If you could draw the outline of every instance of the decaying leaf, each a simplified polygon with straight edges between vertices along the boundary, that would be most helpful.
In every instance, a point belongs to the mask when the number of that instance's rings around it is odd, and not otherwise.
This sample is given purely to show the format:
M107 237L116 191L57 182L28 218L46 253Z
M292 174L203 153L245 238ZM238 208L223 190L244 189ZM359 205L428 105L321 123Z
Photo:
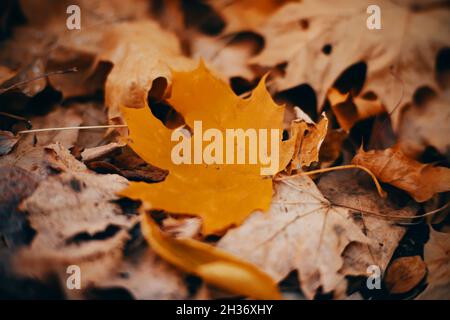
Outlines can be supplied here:
M390 264L385 276L384 281L388 289L391 294L398 294L405 293L411 290L419 284L421 280L425 277L426 273L426 265L423 261L420 256L413 256L409 257L403 257L396 259Z
M214 8L223 16L226 22L224 33L230 33L238 31L254 31L258 32L263 24L268 18L274 12L285 3L289 2L289 0L278 0L274 1L270 0L247 0L235 1L221 0L219 1L209 1Z
M448 90L440 96L435 96L421 104L413 104L406 107L401 114L399 129L399 145L403 152L408 156L415 157L419 155L429 146L436 148L442 155L450 157L450 146L448 137L450 136L450 104L450 91Z
M240 224L253 209L267 210L272 196L272 181L261 174L262 163L259 159L255 164L225 164L225 154L227 149L225 145L226 129L267 129L268 138L272 128L281 131L282 124L283 108L275 104L266 89L262 80L249 99L241 99L234 94L225 82L215 78L202 63L194 72L174 72L172 94L168 101L184 118L187 125L191 128L195 128L194 121L202 121L202 130L212 128L221 132L224 141L214 141L220 145L215 148L216 152L223 150L219 163L205 164L185 163L175 164L172 159L172 149L176 144L171 139L172 131L166 127L154 116L148 108L122 108L130 133L130 147L145 161L160 168L168 169L170 173L164 181L157 184L133 183L120 194L131 198L144 200L150 203L154 209L163 209L169 212L197 215L203 219L203 233L208 234L221 231L234 224ZM186 137L182 130L178 139L184 139L189 142L202 138L201 133L193 132L192 136ZM281 145L279 154L292 154L293 150L284 150L280 134L276 141ZM270 174L275 174L288 163L280 163L280 168L276 167ZM233 150L237 150L237 139L232 139ZM248 155L248 143L244 152ZM186 150L194 150L189 146Z
M328 0L305 0L298 3L289 3L276 12L262 29L262 33L266 41L266 46L259 56L255 57L252 62L265 66L275 66L283 63L287 63L285 76L276 81L276 90L283 90L302 84L309 84L317 94L318 108L321 108L328 90L342 73L350 66L363 61L367 64L366 83L361 93L374 92L389 112L393 111L401 97L401 92L404 88L403 104L410 102L416 89L422 86L438 89L435 79L435 60L439 50L450 45L450 40L442 30L449 30L448 22L450 15L450 11L444 6L427 7L413 6L407 1L401 2L386 0L376 2L382 13L382 27L378 30L368 30L367 25L368 14L367 9L373 2L369 1L349 0L332 1ZM395 128L398 121L398 111L391 115Z
M333 112L342 129L348 132L357 122L386 112L380 101L376 99L374 100L365 99L361 97L354 97L353 99L349 93L344 94L340 93L337 89L331 88L326 96L330 102Z
M274 196L271 207L268 213L257 212L253 214L239 227L228 232L218 243L218 247L249 261L260 267L278 281L282 280L293 270L298 270L301 289L307 298L312 299L321 287L323 293L329 293L335 291L335 296L341 296L345 290L345 274L340 272L344 262L342 255L347 246L351 243L356 242L366 244L370 243L369 239L363 234L361 230L353 221L347 209L335 206L325 199L309 177L300 176L293 179L283 180L276 183Z
M239 294L259 299L280 299L280 294L276 285L272 278L251 264L240 260L225 252L205 243L188 238L182 239L177 239L169 237L161 232L155 222L144 212L142 215L142 227L143 233L153 250L166 260L187 272L192 273L202 278L207 282L220 288Z
M31 240L33 233L26 219L26 216L18 211L18 206L21 201L31 195L38 185L36 177L31 173L18 167L12 166L0 166L0 173L0 250L4 248L12 249L27 243Z
M353 159L352 163L366 167L370 170L382 181L390 184L409 193L417 202L423 202L431 198L434 194L450 190L450 169L445 167L435 166L428 164L423 164L411 159L406 156L397 148L390 148L383 150L373 150L366 152L360 149Z
M97 281L90 287L95 290L100 289L106 290L112 288L116 289L121 288L130 292L133 298L141 300L144 299L149 300L172 299L185 299L189 296L181 273L157 256L151 249L146 246L140 246L131 253L126 254L121 262L115 266L114 271L109 277L101 281Z
M450 247L450 234L436 231L430 226L430 240L425 244L424 253L424 258L428 271L427 281L428 285L424 292L419 295L418 299L426 300L437 299L450 299L450 253L449 255Z
M397 205L398 199L394 197L388 198L381 198L373 186L373 182L367 176L359 171L353 170L327 173L319 179L318 188L331 203L345 207L353 213L353 221L368 238L373 241L369 244L353 243L348 246L344 254L345 262L342 271L347 274L358 275L364 275L369 265L377 265L384 272L399 242L405 234L406 228L396 224L396 219L389 219L389 216L404 217L413 217L418 210L418 206L411 202L401 206Z

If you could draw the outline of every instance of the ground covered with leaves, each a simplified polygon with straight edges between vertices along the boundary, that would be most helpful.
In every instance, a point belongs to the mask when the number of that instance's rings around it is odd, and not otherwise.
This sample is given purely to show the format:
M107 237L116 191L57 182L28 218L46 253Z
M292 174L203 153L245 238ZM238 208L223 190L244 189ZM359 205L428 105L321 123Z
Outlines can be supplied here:
M295 299L450 299L450 228L449 207L450 175L450 10L449 1L379 0L382 29L370 30L367 25L369 1L351 0L270 0L216 1L82 0L60 1L6 0L0 7L0 298L131 299L218 299L222 298ZM277 162L268 162L261 154L252 161L228 164L228 155L218 149L225 143L226 129L278 130L283 134L270 141L270 151L279 150ZM68 30L66 8L74 3L80 7L81 29ZM177 154L185 163L174 163L174 135L189 145ZM231 142L237 158L251 159L252 151L249 143L243 151ZM70 287L72 267L80 271L79 288ZM203 146L203 157L187 151ZM198 130L210 130L209 139Z

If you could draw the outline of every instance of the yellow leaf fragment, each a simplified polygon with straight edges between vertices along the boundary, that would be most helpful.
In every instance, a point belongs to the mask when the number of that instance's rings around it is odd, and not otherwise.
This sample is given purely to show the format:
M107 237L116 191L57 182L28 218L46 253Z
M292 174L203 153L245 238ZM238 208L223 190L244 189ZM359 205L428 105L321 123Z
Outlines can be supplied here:
M270 276L263 272L253 265L243 261L213 246L189 238L181 239L172 238L164 234L150 217L144 212L142 215L142 227L143 233L153 250L169 262L180 268L186 272L194 274L202 278L207 282L218 287L237 294L259 299L280 299L281 297L276 284Z

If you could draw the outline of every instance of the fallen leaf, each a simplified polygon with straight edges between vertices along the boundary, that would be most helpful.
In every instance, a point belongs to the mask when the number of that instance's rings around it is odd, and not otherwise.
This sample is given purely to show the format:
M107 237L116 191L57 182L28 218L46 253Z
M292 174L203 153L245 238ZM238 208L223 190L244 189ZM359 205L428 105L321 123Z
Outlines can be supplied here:
M0 130L0 156L8 154L11 150L16 144L19 140L21 138L8 131L4 131Z
M258 32L260 28L268 18L272 14L285 3L289 2L289 0L246 0L236 1L221 0L217 1L209 1L212 7L216 9L224 18L226 24L225 28L222 32L227 34L240 31L253 31Z
M132 255L127 255L120 264L116 265L114 269L114 273L108 278L97 281L91 288L108 290L108 288L121 288L125 289L131 293L133 298L140 300L148 300L187 299L189 295L181 273L157 256L152 250L145 246L141 249L136 250Z
M241 223L254 209L267 210L272 196L272 181L261 174L262 162L254 164L216 164L206 165L174 164L171 157L171 150L174 144L171 140L172 131L166 127L154 116L148 108L122 108L130 133L130 147L145 161L160 168L167 169L170 173L163 182L157 184L131 183L129 187L120 193L124 196L149 202L154 209L163 209L169 212L196 215L203 219L203 234L219 232L232 225ZM269 133L271 129L281 130L282 124L283 108L275 104L266 90L262 80L249 99L242 99L236 96L226 84L212 75L202 63L194 72L174 72L172 94L168 102L182 115L190 128L194 128L194 121L202 121L203 130L214 128L219 129L225 138L225 129L267 129ZM279 136L280 154L292 154L292 150L285 150ZM190 137L184 137L189 142L196 139L195 133ZM280 163L280 169L287 164ZM192 190L188 194L185 190Z
M228 79L235 77L242 78L251 82L258 75L256 71L252 69L248 62L250 58L254 56L260 51L262 39L257 35L249 32L232 35L232 36L221 38L210 37L202 35L195 36L191 45L192 57L195 59L202 59L212 68Z
M348 132L357 122L386 112L382 104L378 99L372 100L366 99L359 97L353 97L348 93L344 94L340 93L337 89L331 88L328 92L327 96L334 114L341 128Z
M434 166L430 164L423 164L407 157L397 148L390 148L383 150L373 150L366 152L361 148L353 159L351 163L365 167L371 171L382 181L392 185L407 192L418 202L423 202L430 199L434 194L450 190L450 169L445 167Z
M424 251L424 260L427 266L428 272L427 280L428 286L417 298L421 300L450 299L450 257L449 253L450 249L449 247L450 243L450 234L436 231L430 226L430 240L425 244Z
M172 34L161 29L156 22L148 21L131 23L123 23L110 28L102 37L104 51L100 54L99 59L112 62L114 66L106 81L105 88L105 103L109 108L109 118L120 117L120 106L138 108L146 107L147 99L161 100L167 96L166 91L172 80L171 69L182 70L189 70L195 67L192 60L182 56L180 45L176 37Z
M21 201L31 195L37 187L37 178L31 173L18 167L10 166L2 166L0 169L0 240L1 238L0 250L5 248L10 250L30 242L34 231L30 227L25 215L18 211L18 206Z
M299 3L289 3L285 5L273 15L261 30L267 44L261 54L250 61L259 65L272 67L287 62L285 76L276 80L274 85L278 91L288 89L301 84L309 84L317 94L318 108L321 108L328 90L342 73L349 67L362 61L367 64L366 82L361 93L374 92L390 114L402 96L401 106L410 101L417 88L424 86L437 89L435 77L435 60L439 50L450 45L450 40L442 30L449 30L448 22L450 11L443 5L430 8L421 6L412 6L407 2L398 3L390 0L377 1L376 5L380 7L382 27L378 30L369 30L367 26L368 13L367 8L374 3L370 1L350 0L333 1L325 0L306 0ZM395 129L398 122L398 111L391 114ZM425 58L417 60L419 56Z
M419 284L426 274L426 265L423 261L420 256L413 256L409 257L403 257L395 259L389 266L386 272L384 280L388 290L392 294L400 294L405 293L410 291Z
M334 171L323 175L319 180L318 187L321 192L332 204L345 207L353 214L353 221L368 238L372 240L370 244L360 243L353 243L348 246L344 254L345 262L341 271L353 275L367 275L366 270L371 265L376 265L384 272L407 228L397 224L395 219L389 219L389 216L405 217L402 221L407 221L407 217L413 217L419 209L416 204L410 202L402 206L398 206L399 199L393 196L389 198L381 198L373 186L373 182L366 176L355 170L351 171Z
M400 123L398 131L399 146L405 154L411 157L417 157L429 146L436 148L442 155L450 157L450 146L448 136L450 136L450 128L448 124L450 121L450 92L448 89L444 94L434 97L420 105L416 104L412 104L403 109L400 119Z
M275 193L269 213L255 212L239 227L231 230L218 242L218 247L246 260L253 263L269 274L277 281L282 281L291 271L298 270L301 289L307 298L312 299L321 287L323 293L329 293L336 290L335 295L340 296L346 291L341 286L346 283L345 276L340 270L345 262L342 255L347 246L354 242L365 244L370 242L361 230L352 220L348 210L334 206L326 199L322 195L309 177L299 176L293 179L283 180L275 184Z
M162 221L162 230L169 235L178 238L193 238L200 234L202 220L198 218L193 217L187 218L176 219L169 217Z
M99 159L104 157L112 153L113 153L121 148L126 144L122 143L112 142L105 145L85 149L81 154L81 158L83 162L87 162Z
M187 272L192 273L202 278L208 283L235 293L258 299L280 299L280 294L275 282L266 274L251 264L244 262L221 250L212 246L189 238L181 239L172 238L162 233L154 221L144 212L142 215L142 230L145 237L153 250L167 261Z
M97 233L104 231L111 225L117 228L130 228L133 221L132 217L128 217L122 213L119 207L110 201L117 199L115 193L127 186L127 180L117 175L99 175L85 171L65 172L42 181L34 193L21 204L20 208L28 213L28 219L37 233L31 245L32 249L46 248L59 249L67 243L76 243L78 238L83 239L84 235L91 238Z
M329 167L338 159L341 154L343 144L348 135L344 130L340 129L334 129L328 128L328 130L319 152L319 159L321 163L321 167Z

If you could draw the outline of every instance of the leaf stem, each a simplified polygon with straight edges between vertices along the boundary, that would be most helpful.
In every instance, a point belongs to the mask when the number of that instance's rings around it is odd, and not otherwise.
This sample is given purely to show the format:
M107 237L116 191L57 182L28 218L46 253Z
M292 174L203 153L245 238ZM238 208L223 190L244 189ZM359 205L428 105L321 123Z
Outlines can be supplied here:
M293 178L298 176L307 175L311 175L315 174L341 170L355 169L359 169L364 171L370 175L375 185L379 195L383 198L385 198L386 194L382 188L378 180L371 170L365 167L358 165L350 164L352 165L345 165L334 167L319 169L306 172L301 172L297 174L289 176L286 176L275 179L276 180L284 180Z

